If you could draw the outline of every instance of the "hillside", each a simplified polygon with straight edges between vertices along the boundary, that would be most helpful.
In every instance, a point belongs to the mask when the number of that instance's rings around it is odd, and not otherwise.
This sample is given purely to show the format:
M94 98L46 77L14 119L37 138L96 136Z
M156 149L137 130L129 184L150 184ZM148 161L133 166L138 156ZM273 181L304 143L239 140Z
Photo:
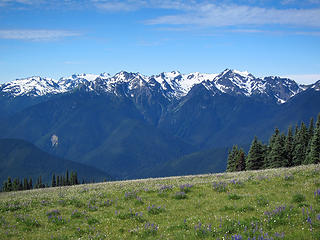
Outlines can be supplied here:
M312 116L314 120L320 111L320 91L319 82L309 85L301 85L290 79L278 77L268 77L258 78L247 72L227 69L218 74L167 72L151 76L123 71L112 76L108 74L77 74L55 80L50 78L34 77L20 79L0 85L0 138L10 138L21 139L30 142L44 151L62 158L94 167L123 179L217 172L225 170L226 162L226 151L221 149L231 148L234 143L245 146L250 144L255 135L265 143L277 127L283 132L302 121L308 122ZM51 139L55 135L59 143L53 147Z
M0 235L5 239L112 239L194 239L198 238L215 239L320 239L320 164L296 167L242 172L201 175L151 179L110 182L103 183L5 193L0 193Z
M17 139L0 139L0 183L7 179L8 175L12 178L18 177L19 178L31 178L35 179L41 176L44 183L51 184L51 178L53 173L58 174L64 174L68 168L69 171L76 171L78 174L80 182L83 178L86 181L101 181L104 179L110 179L110 176L106 173L98 169L57 157L41 150L29 142Z

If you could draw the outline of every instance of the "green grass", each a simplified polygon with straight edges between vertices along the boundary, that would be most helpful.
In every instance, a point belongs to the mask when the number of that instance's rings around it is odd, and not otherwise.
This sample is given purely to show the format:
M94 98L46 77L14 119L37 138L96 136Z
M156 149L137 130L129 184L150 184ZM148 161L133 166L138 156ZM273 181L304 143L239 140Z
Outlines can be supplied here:
M320 165L309 165L298 167L231 173L226 173L140 180L111 182L64 187L5 193L0 193L0 239L197 239L231 239L237 235L241 235L243 240L263 235L267 239L266 234L274 239L320 239L320 202L314 193L319 188L320 170Z

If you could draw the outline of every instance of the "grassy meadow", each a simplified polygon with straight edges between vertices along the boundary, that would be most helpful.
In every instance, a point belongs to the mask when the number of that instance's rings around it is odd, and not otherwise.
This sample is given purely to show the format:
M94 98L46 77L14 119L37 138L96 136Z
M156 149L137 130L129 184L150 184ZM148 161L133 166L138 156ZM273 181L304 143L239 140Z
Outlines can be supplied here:
M0 193L0 239L199 239L320 239L320 164L299 167L228 173L161 178L111 182L13 192Z

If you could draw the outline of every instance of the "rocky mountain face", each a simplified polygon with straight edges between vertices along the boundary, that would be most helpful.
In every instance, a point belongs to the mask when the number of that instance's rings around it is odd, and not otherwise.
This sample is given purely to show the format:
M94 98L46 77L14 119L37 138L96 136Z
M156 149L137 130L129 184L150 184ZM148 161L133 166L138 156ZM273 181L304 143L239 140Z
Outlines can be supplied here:
M167 173L172 175L176 172L182 174L195 173L191 163L201 156L201 166L196 170L200 172L219 171L224 168L225 149L233 144L248 145L255 135L264 140L268 137L276 126L285 132L289 125L295 125L302 120L306 122L320 112L320 81L308 86L298 84L294 81L286 78L274 77L257 78L247 72L227 69L219 74L206 74L198 73L182 74L176 71L150 76L146 76L139 73L120 72L113 76L105 73L99 75L87 74L79 74L57 80L47 78L35 77L21 79L0 85L0 137L24 139L33 143L44 150L64 158L90 165L122 178L158 176L161 168L161 175L166 175L166 169L170 169ZM59 138L59 144L52 146L51 141L53 134ZM219 154L212 154L215 148L219 148ZM205 159L219 163L215 164L206 163ZM175 172L174 166L180 167ZM179 163L173 164L177 158Z
M139 73L130 73L123 71L118 73L113 76L109 74L103 73L99 75L89 74L76 74L69 77L54 80L50 78L34 77L20 79L0 85L0 90L2 94L13 96L39 96L59 94L73 91L78 88L83 88L89 91L111 93L117 96L120 95L134 98L141 91L148 91L152 93L158 93L170 101L180 99L188 94L192 87L201 84L214 94L218 88L218 92L233 95L253 96L264 95L276 99L279 103L283 103L293 96L306 89L292 80L286 78L274 77L257 78L247 72L243 72L227 69L219 74L203 74L198 72L187 74L181 74L180 72L174 71L151 76L145 76Z

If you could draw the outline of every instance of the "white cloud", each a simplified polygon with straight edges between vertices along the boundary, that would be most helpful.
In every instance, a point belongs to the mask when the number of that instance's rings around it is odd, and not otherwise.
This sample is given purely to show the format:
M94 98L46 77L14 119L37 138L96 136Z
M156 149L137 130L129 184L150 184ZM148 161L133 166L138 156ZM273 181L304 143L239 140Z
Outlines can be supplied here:
M80 33L70 31L60 30L0 30L0 39L14 39L19 40L40 41L44 41L57 40L62 38L69 37L80 36Z
M93 3L95 7L102 10L111 11L133 11L138 10L144 8L165 9L186 10L191 10L193 6L192 1L170 0L148 0L150 1L142 0L126 0L122 1L116 0L92 0Z
M148 20L146 23L152 25L164 24L171 25L188 25L211 26L219 27L226 26L249 25L261 25L272 24L289 25L315 27L320 27L320 8L314 9L284 9L266 8L246 6L232 5L199 4L191 10L181 14L163 16Z
M96 3L95 6L100 9L107 11L112 11L110 12L119 11L134 11L138 9L140 7L136 4L132 4L121 2L99 2L101 3Z
M314 4L320 4L320 0L308 0L309 3Z
M0 7L2 6L6 6L10 4L18 4L31 5L38 4L44 1L42 0L0 0Z
M256 3L256 6L248 5L237 5L236 1L224 0L220 1L194 0L49 0L0 0L0 5L12 3L18 3L33 7L61 8L72 9L89 8L97 9L108 12L123 12L136 11L140 9L164 9L173 10L174 14L168 15L164 15L146 20L145 23L151 25L184 25L221 27L226 26L238 26L253 25L258 26L270 24L295 26L310 27L320 27L320 8L313 6L313 8L298 8L301 1L295 0L285 0L279 1L284 5L289 5L297 8L288 8L283 9L258 7L257 4L262 1L247 0L247 3ZM306 0L305 3L314 4L320 4L320 0Z
M29 0L0 0L0 3L18 3L29 4L35 1Z
M295 0L282 0L281 3L282 4L284 5L293 4L297 1Z
M293 34L298 35L303 35L316 36L320 36L320 32L318 31L308 31L310 32L306 31L295 31L297 32L293 32Z
M226 32L244 33L261 33L265 34L284 35L296 35L313 36L320 36L320 31L286 31L272 30L254 29L255 28L251 29L249 28L247 29L235 29L229 30Z
M312 84L319 80L320 80L320 74L302 74L290 75L291 74L287 75L281 76L284 77L292 79L301 84Z
M320 0L303 0L305 1L297 0L282 0L281 3L281 4L285 5L290 4L297 4L301 3L308 4L320 4Z

